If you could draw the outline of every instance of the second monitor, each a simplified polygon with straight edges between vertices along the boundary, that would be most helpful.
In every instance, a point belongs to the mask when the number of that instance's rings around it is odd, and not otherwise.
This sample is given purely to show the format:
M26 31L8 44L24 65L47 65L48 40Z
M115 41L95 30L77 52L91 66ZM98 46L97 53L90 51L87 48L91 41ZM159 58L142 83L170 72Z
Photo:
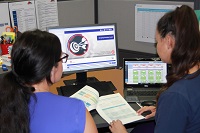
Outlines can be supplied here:
M58 36L61 42L62 47L62 51L68 54L69 56L67 63L63 63L63 70L64 74L76 73L76 79L69 84L73 84L86 83L90 78L87 77L87 73L88 71L92 71L108 69L117 68L119 63L118 62L118 51L117 38L116 31L117 33L116 24L112 23L114 24L97 24L80 26L66 27L51 27L47 29L47 31L54 34Z

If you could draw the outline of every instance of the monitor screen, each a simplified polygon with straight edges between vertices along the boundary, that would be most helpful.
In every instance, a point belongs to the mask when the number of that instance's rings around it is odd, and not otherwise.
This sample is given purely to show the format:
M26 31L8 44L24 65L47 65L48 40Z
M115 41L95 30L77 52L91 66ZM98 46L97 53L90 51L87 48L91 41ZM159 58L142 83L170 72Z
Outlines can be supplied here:
M63 63L63 72L66 74L75 73L78 75L76 76L81 75L81 78L77 79L78 81L75 82L85 82L85 81L87 77L86 72L91 71L102 70L106 69L117 68L118 66L118 51L116 30L116 24L112 23L114 24L97 24L80 26L66 27L51 27L47 28L47 31L56 35L60 40L62 47L62 51L68 54L69 56L67 63Z
M167 82L166 77L168 69L168 65L160 60L160 58L131 58L129 59L124 59L124 82L126 86L132 85L137 86L146 86L144 85L152 86L156 86L161 85Z

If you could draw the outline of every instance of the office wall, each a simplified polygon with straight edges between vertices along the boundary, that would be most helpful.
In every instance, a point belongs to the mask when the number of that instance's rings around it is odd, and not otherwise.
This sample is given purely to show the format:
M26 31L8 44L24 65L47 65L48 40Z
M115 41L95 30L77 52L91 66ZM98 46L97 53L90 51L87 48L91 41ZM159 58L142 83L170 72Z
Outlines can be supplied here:
M63 1L58 1L58 12L59 26L66 26L77 25L94 24L95 18L94 4L94 0L67 0Z
M167 4L174 5L172 4L179 5L186 4L192 7L193 8L195 3L191 2L185 2L165 1L153 1L147 0L149 1L139 0L99 0L98 3L98 23L109 23L113 22L117 23L118 35L118 44L120 49L135 51L137 51L147 53L156 54L156 50L153 43L150 43L135 41L135 10L134 5L137 4L164 4L169 5Z
M194 2L194 10L199 10L200 8L200 0L161 0L161 1L175 1L184 2ZM155 1L160 1L158 0Z
M95 13L94 0L58 0L57 7L58 5L58 14L59 26L66 26L77 25L94 24L95 22ZM13 0L0 0L0 2L2 1L7 2L11 1L14 2ZM17 1L28 1L26 0L14 0ZM1 19L3 19L2 17Z

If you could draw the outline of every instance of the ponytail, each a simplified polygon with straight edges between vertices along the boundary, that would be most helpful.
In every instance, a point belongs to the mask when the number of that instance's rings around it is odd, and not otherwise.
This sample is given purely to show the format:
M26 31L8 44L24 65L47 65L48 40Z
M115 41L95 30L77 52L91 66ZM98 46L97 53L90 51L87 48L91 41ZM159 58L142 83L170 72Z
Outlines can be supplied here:
M29 133L29 123L30 119L29 112L28 104L30 99L30 97L33 93L32 92L32 88L30 87L24 87L26 86L20 84L19 79L16 78L15 74L11 71L12 72L8 72L4 77L0 86L0 133Z
M43 31L37 29L33 31L27 31L22 34L15 42L12 48L11 55L11 65L12 63L11 69L12 71L7 73L4 77L2 82L0 85L0 133L29 133L30 131L29 126L30 120L29 105L30 99L37 100L33 92L34 88L31 86L41 82L46 79L48 83L51 83L50 77L51 71L56 62L60 59L61 53L61 44L59 39L56 35Z

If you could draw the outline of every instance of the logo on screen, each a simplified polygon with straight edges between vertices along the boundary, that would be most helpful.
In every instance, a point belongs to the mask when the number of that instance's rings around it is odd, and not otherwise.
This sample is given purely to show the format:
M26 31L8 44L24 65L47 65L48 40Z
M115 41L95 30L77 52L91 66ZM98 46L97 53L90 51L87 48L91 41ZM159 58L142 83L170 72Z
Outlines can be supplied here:
M68 42L68 48L72 54L79 56L85 54L87 52L89 44L87 40L83 35L79 34L74 34L76 35L71 36Z

